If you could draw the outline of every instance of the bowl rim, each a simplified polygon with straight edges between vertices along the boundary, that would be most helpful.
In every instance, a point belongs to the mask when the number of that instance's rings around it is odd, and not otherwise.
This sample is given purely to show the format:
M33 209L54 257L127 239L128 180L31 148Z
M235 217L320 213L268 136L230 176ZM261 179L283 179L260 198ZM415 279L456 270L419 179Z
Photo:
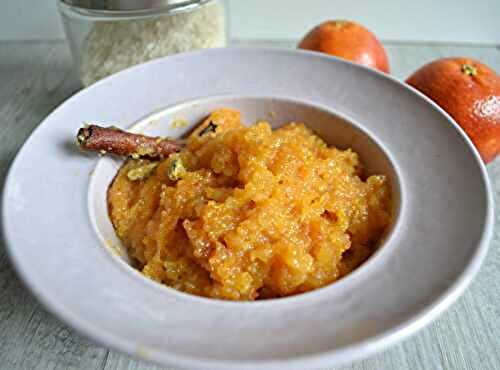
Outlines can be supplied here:
M408 319L378 335L371 336L354 344L311 355L302 355L289 359L272 360L230 361L180 355L169 352L138 353L131 341L125 340L104 330L90 321L75 315L41 289L17 259L13 238L8 229L7 190L12 187L15 169L32 141L34 134L43 128L44 124L39 125L25 142L12 162L4 181L4 189L1 200L1 225L0 232L6 246L6 252L24 284L28 286L37 299L51 312L88 337L109 348L140 357L144 360L164 365L169 364L189 368L254 368L258 366L273 369L283 368L291 366L304 367L324 366L326 362L341 364L366 357L408 337L432 321L454 302L465 290L477 273L488 251L489 243L493 235L494 205L491 187L485 166L471 141L455 121L440 107L418 91L392 76L342 59L312 51L281 49L266 47L230 47L232 48L210 49L185 53L167 57L171 60L178 58L194 58L201 54L217 53L222 50L233 52L244 50L256 52L286 54L292 57L296 54L308 55L365 70L369 73L397 84L413 94L417 98L424 101L448 120L462 137L470 149L482 176L486 200L486 210L484 218L484 225L479 242L470 260L460 272L458 277L435 297L432 302L421 308ZM145 68L152 64L163 63L164 57L130 68L97 82L89 88L82 90L66 100L63 105L80 98L81 93L87 93L96 87L113 81L128 73ZM54 109L42 122L49 121L58 109Z

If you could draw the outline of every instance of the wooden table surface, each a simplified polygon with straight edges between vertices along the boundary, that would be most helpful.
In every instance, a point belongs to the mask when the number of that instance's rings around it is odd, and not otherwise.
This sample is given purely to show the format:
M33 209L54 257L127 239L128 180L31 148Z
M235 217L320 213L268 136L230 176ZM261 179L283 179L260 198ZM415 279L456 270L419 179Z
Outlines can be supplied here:
M500 369L500 211L497 211L494 238L486 260L477 277L463 296L445 313L430 325L402 343L367 359L336 368L344 370L351 369L389 370L394 369L475 369L488 370ZM159 367L132 359L125 355L107 349L81 336L44 309L21 283L10 264L0 241L0 369L21 369L161 369ZM68 48L62 40L41 42L0 42L0 179L2 183L8 168L17 151L33 129L56 107L79 89L78 84L71 71L71 61ZM496 46L432 45L426 44L386 43L393 74L403 79L422 64L443 56L469 56L480 59L500 73L500 48ZM496 203L500 198L500 158L488 166L488 172L495 191ZM284 43L275 46L289 46Z

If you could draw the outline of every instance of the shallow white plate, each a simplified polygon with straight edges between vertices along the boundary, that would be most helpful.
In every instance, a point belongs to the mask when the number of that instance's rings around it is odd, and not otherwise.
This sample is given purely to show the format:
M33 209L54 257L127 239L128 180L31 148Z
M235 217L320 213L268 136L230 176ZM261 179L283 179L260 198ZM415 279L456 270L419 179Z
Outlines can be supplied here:
M85 89L60 106L34 132L16 158L6 182L3 200L3 230L10 256L22 278L45 305L74 328L105 345L158 363L186 368L301 368L324 367L366 356L414 333L449 306L463 291L478 270L492 234L492 200L485 169L470 142L451 119L428 99L389 76L333 58L309 52L263 49L219 49L174 56L135 67ZM276 126L290 120L305 121L330 143L358 150L369 171L387 173L395 191L395 222L381 249L354 273L327 287L303 295L277 300L241 303L210 300L181 293L147 280L127 264L127 258L116 251L118 244L106 214L105 191L120 161L80 153L74 146L74 134L85 121L110 124L146 133L174 136L181 135L215 107L228 106L240 109L247 124L264 117ZM191 126L175 130L169 123L176 118L187 118Z

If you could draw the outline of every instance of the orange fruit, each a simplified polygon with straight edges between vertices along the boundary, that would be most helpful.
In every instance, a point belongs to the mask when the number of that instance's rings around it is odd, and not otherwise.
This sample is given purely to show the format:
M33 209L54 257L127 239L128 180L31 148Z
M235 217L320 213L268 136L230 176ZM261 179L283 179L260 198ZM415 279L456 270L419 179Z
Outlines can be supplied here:
M361 25L354 22L341 20L331 20L323 23L312 29L299 43L298 48L303 49L321 52L338 57L388 73L389 71L389 65L387 56L383 46L373 33Z
M478 61L468 58L443 58L430 63L424 66L411 75L406 82L430 98L448 113L462 128L467 134L475 145L485 163L492 161L500 152L500 76L492 69Z

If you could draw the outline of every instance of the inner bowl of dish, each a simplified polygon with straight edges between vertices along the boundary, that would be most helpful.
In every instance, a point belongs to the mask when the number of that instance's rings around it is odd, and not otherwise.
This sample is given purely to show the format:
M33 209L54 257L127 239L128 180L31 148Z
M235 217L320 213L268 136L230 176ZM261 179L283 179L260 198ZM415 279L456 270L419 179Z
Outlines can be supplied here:
M363 176L382 175L387 178L391 192L391 221L376 244L376 249L370 259L384 243L397 223L401 205L401 187L396 165L381 143L371 134L347 118L326 108L296 100L272 97L232 96L219 96L199 99L172 106L154 113L140 120L131 127L129 131L155 137L181 138L191 131L213 111L223 107L234 109L241 113L243 123L251 125L258 121L267 121L274 130L289 122L303 123L329 145L343 150L351 149L360 156L360 161L363 167ZM132 262L127 250L117 236L109 215L109 200L106 192L125 160L112 156L101 157L92 174L88 194L89 215L96 233L104 247L117 258L119 263L124 263L131 266Z

